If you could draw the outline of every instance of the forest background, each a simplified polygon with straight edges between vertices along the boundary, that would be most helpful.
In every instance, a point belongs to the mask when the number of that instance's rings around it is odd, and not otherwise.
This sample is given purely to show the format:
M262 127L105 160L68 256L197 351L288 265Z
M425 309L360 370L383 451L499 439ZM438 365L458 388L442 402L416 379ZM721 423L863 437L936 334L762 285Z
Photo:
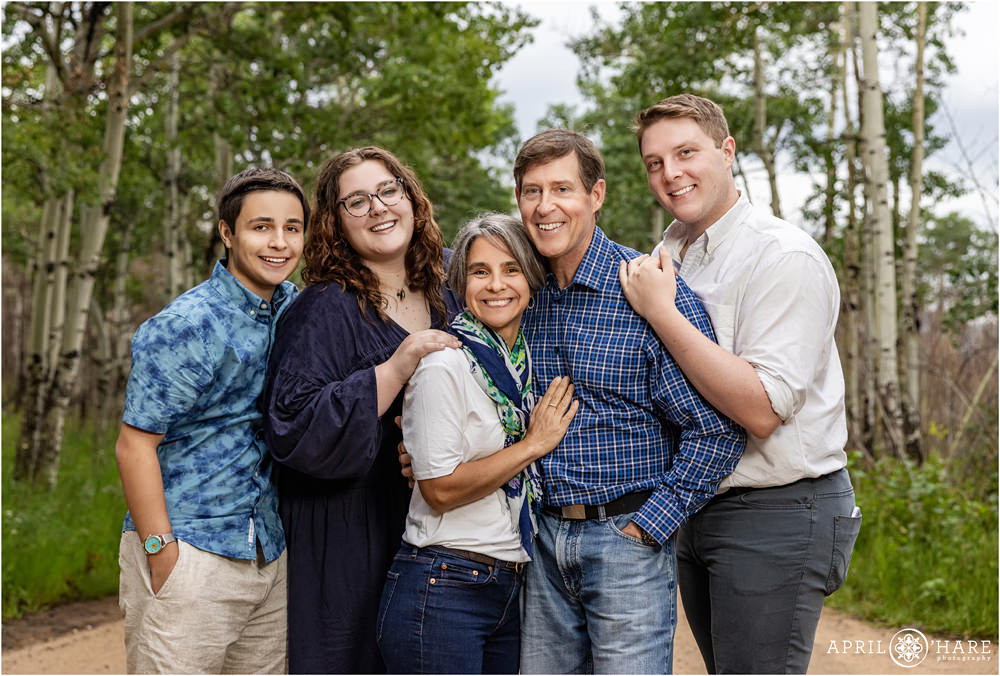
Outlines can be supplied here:
M179 293L207 277L220 251L213 197L228 175L253 164L275 165L296 175L310 192L319 166L342 149L372 143L390 148L421 176L447 240L469 216L486 209L513 211L510 166L519 144L535 130L520 130L496 76L531 40L537 21L527 6L487 3L8 3L2 6L3 319L2 334L2 603L4 620L59 601L108 595L117 589L117 546L124 506L113 453L135 328ZM688 90L718 100L727 112L737 144L736 180L756 204L799 224L820 242L835 265L843 292L838 340L847 384L851 471L865 518L846 585L830 602L879 623L997 641L997 584L997 233L997 133L960 127L943 95L964 3L675 3L626 3L594 12L586 30L567 40L580 62L577 104L551 104L537 126L567 125L591 135L606 158L610 188L600 223L611 237L647 251L669 221L649 193L629 124L638 110L672 93ZM781 187L793 173L805 196L793 215ZM960 151L947 172L932 161L949 142ZM995 80L982 93L997 98ZM950 209L960 197L972 208Z

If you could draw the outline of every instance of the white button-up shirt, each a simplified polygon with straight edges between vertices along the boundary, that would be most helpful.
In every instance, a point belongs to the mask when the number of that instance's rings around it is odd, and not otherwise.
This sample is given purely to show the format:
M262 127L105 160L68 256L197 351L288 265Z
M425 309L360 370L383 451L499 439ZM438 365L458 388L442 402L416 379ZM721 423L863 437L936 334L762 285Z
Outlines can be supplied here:
M807 233L787 222L756 210L742 194L735 205L688 247L682 262L677 260L688 239L685 225L675 221L666 230L662 239L673 256L675 268L702 301L713 323L719 345L752 364L782 424L765 440L749 434L745 452L733 473L721 481L719 493L734 487L760 487L784 485L805 477L818 477L846 466L844 447L847 439L843 375L834 337L841 297L835 273L824 251Z

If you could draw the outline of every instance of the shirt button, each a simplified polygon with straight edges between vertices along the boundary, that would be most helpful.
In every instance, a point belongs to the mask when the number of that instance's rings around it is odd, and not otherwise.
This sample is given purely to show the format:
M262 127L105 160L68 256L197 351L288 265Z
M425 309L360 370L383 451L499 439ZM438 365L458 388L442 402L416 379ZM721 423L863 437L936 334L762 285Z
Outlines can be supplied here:
M254 474L255 478L259 478L259 472L255 472Z
M256 314L255 310L250 310L249 313L250 316L254 316Z
M265 303L263 303L260 305L260 309L264 310L267 309L267 304Z

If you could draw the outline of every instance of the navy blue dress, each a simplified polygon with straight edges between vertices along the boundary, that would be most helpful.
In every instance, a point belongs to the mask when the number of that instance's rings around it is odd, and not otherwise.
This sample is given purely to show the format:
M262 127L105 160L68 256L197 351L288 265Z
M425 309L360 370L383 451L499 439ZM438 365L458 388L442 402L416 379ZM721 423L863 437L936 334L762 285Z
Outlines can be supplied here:
M288 549L288 587L289 669L291 673L385 673L376 642L377 610L387 571L400 542L411 492L400 472L396 449L402 434L393 419L401 413L402 393L381 418L377 416L377 397L374 367L389 358L409 333L394 322L385 322L369 309L367 320L361 316L355 297L334 283L308 286L284 314L276 330L263 397L266 442L277 464L280 508ZM450 315L461 308L448 289L444 298ZM432 327L441 329L448 321L432 312Z

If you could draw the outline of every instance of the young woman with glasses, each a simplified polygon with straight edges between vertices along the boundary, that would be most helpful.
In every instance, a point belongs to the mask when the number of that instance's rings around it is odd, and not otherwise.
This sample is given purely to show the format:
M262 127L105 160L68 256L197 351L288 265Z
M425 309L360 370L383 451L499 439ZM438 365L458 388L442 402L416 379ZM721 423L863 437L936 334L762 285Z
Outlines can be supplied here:
M277 330L264 396L266 442L279 466L280 509L288 547L289 670L293 673L376 673L385 671L376 643L376 616L383 582L403 529L411 490L398 471L397 446L402 436L393 419L401 412L402 389L422 356L448 346L458 347L458 339L442 330L459 307L457 299L445 289L443 239L428 200L413 172L384 148L368 147L348 151L331 159L319 174L302 275L307 287L286 313Z

